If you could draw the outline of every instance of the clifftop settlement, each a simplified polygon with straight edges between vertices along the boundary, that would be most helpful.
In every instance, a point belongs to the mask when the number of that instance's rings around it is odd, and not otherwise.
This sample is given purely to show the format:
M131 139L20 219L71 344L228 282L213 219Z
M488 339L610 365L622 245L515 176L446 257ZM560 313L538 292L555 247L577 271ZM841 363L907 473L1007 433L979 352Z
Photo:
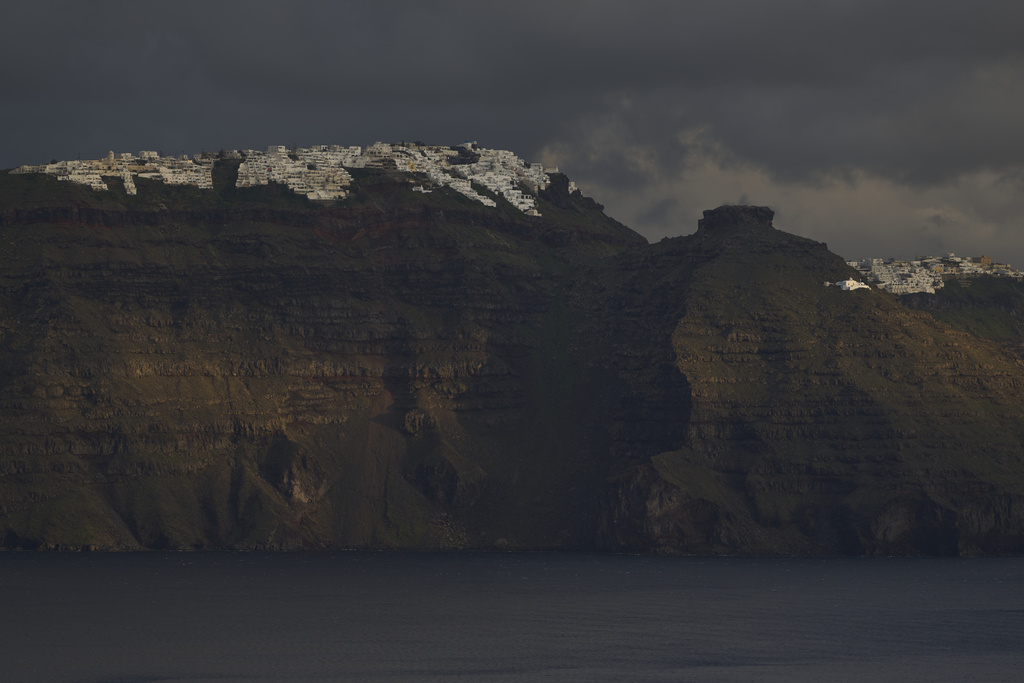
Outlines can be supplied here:
M932 293L943 287L946 280L956 279L961 281L984 275L1024 279L1024 272L1013 268L1009 264L995 263L987 256L973 257L962 257L949 253L941 257L925 257L909 261L904 260L873 258L847 262L869 282L884 290L897 294Z
M85 184L100 192L111 189L106 180L119 177L127 194L137 194L135 178L157 179L169 184L213 189L213 165L220 159L238 161L237 188L280 183L316 202L345 199L352 181L349 169L377 168L409 174L414 190L427 193L444 186L486 206L496 206L494 199L479 192L480 187L504 199L527 215L538 216L536 193L548 187L557 168L546 169L539 163L527 163L510 151L482 148L473 141L454 146L439 146L411 143L389 144L380 141L366 147L327 145L291 149L277 145L261 150L230 150L192 155L164 156L154 151L141 151L137 154L109 152L104 159L57 161L47 164L21 166L10 172L16 174L39 173L53 175L59 180ZM951 253L941 257L926 257L910 261L874 258L846 262L859 272L864 282L895 294L933 293L949 279L962 280L984 275L1024 279L1024 272L985 257L964 258ZM774 214L769 208L727 206L706 212L698 225L698 234L724 225L747 224L771 228ZM844 288L863 288L864 284L849 280ZM579 192L574 183L569 181L569 193Z
M202 189L212 189L212 172L215 161L222 158L240 160L236 187L252 187L275 182L284 184L297 193L317 201L331 201L345 198L352 178L347 169L378 168L425 175L427 181L413 189L430 193L432 187L448 187L487 206L495 206L494 200L478 192L473 186L480 186L503 198L527 215L539 215L536 206L536 193L550 184L550 177L541 164L525 162L510 151L481 148L474 141L455 146L433 146L416 143L389 144L378 142L368 147L325 145L290 150L284 146L271 146L266 151L238 150L167 157L152 151L142 151L137 155L110 152L104 159L57 161L49 164L19 167L11 173L46 173L62 180L84 184L101 191L110 189L104 178L119 177L127 194L136 194L135 177L158 179L169 184L192 185ZM570 193L577 190L570 182Z

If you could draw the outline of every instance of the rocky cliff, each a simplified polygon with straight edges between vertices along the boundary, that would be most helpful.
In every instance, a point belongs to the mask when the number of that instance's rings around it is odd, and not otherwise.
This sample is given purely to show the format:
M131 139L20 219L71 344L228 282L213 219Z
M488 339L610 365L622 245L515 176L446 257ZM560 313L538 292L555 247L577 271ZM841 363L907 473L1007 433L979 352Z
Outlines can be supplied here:
M622 280L617 289L634 297L617 305L640 310L640 299L659 303L660 319L649 316L649 308L630 325L620 352L661 344L662 390L648 402L670 410L664 441L620 470L606 493L602 517L605 547L668 552L784 554L966 554L1020 552L1024 536L1022 444L1024 415L1019 397L1024 386L1021 363L995 344L955 331L928 315L907 309L892 295L870 290L843 291L823 284L850 275L843 261L820 244L773 229L770 212L760 209L726 207L706 213L696 236L672 240L620 257ZM649 359L633 391L654 391ZM635 338L643 319L654 328Z
M990 341L960 332L877 291L844 292L823 285L850 272L825 246L775 230L764 207L726 207L707 213L696 234L649 245L556 177L540 200L542 217L528 217L501 203L491 210L450 192L414 193L400 177L368 172L358 176L350 200L322 207L263 187L237 191L222 177L213 196L140 182L138 197L108 196L43 177L0 175L0 544L9 548L594 548L643 552L929 554L1020 552L1024 540L1022 363Z

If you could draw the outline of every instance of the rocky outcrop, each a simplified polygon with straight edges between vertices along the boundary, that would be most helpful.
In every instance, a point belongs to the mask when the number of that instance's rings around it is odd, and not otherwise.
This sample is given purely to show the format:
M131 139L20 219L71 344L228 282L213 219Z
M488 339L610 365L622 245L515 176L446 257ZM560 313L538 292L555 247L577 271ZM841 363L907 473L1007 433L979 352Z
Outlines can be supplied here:
M697 235L702 237L713 231L755 229L773 229L774 211L768 207L739 205L725 205L712 210L704 210L703 218L698 221Z

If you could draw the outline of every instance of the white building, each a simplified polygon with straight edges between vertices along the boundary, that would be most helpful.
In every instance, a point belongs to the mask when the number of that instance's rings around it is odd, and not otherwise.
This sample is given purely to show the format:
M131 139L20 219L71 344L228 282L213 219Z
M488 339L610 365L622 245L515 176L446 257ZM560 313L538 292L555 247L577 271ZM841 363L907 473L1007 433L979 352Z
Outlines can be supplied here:
M849 291L860 289L871 289L868 285L859 281L850 279L833 283L842 290Z
M417 183L424 190L447 187L485 206L497 206L495 200L480 193L477 188L484 188L528 215L537 215L536 194L550 184L550 177L541 164L528 164L509 151L480 148L476 142L466 142L458 148L403 143L398 145L377 142L365 148L321 145L290 151L283 145L268 146L266 151L247 150L225 153L224 158L240 158L236 187L253 187L275 182L286 185L293 191L320 202L345 198L352 178L347 169L375 168L411 175L410 184ZM118 176L129 194L137 193L134 177L159 179L168 184L192 185L202 189L212 189L212 172L216 157L208 154L165 158L152 151L141 151L137 157L127 153L115 154L111 151L104 159L19 167L13 173L48 173L60 179L89 185L97 190L109 189L102 176ZM476 158L472 163L451 163L465 154Z

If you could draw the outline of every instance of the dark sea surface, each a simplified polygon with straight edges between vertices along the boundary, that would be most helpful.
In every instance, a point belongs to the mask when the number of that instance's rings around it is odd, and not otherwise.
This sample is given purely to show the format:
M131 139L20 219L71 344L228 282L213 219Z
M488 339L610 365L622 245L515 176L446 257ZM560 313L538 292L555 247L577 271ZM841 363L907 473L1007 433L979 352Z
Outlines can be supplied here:
M77 554L0 552L0 681L10 681L760 681L1024 681L1024 558L932 559L817 559L673 558L546 553L386 553L344 552L311 554L174 553Z

